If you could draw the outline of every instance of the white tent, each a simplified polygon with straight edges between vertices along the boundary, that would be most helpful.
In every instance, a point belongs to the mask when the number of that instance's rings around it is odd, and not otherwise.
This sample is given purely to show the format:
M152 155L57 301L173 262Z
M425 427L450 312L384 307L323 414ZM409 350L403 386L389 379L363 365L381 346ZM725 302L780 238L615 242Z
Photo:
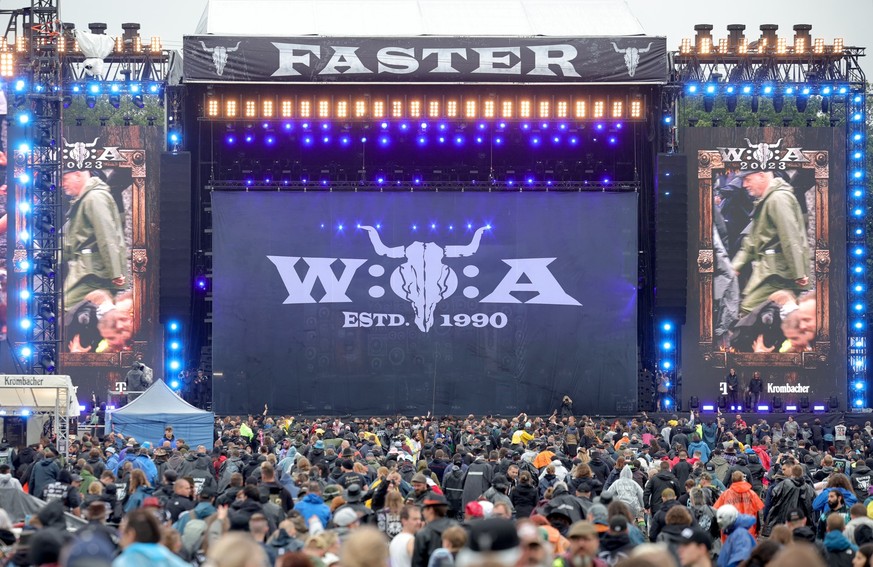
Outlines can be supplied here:
M624 0L375 0L371 1L349 0L209 0L196 30L196 34L284 36L425 36L577 36L643 35L645 31Z
M57 410L68 417L79 416L79 405L76 395L76 389L73 385L69 375L13 375L1 374L0 379L0 415L22 415L22 411L33 413L50 413Z
M68 455L68 429L69 419L79 416L80 410L75 388L69 375L13 375L1 374L0 379L0 416L39 416L52 419L55 433L57 434L57 447L64 455ZM39 422L28 421L28 442L39 433L32 425Z

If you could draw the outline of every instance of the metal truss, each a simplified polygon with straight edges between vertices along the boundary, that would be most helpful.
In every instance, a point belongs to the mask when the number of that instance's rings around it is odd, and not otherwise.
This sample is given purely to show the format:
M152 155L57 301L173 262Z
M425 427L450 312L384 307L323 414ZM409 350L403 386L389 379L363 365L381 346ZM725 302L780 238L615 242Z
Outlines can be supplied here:
M616 182L605 184L598 182L564 181L544 182L496 181L492 182L448 181L423 182L419 184L408 182L387 182L383 183L344 181L331 181L327 183L294 181L284 184L249 183L241 180L237 181L211 181L205 189L216 191L248 191L269 192L306 191L321 192L344 191L395 192L408 192L412 191L431 192L437 191L454 192L523 192L531 191L592 192L638 192L642 185L640 181Z

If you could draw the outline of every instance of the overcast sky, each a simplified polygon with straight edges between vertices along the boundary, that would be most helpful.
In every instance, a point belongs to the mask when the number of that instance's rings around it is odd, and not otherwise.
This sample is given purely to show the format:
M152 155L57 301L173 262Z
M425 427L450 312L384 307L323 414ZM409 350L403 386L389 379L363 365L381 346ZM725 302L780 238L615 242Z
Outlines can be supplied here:
M813 25L812 37L823 37L828 45L837 37L844 37L845 45L870 47L873 56L873 33L870 26L873 21L873 0L732 0L725 2L714 2L703 0L626 0L629 6L648 34L667 36L669 49L677 50L682 37L692 37L694 24L705 23L714 24L713 36L716 40L727 35L726 25L733 23L747 24L747 36L750 40L758 37L760 24L771 23L779 25L779 35L792 42L794 24L805 23ZM63 0L61 5L63 21L75 23L77 27L86 27L88 22L106 22L110 36L120 34L122 22L139 22L142 36L161 35L167 48L180 48L183 34L193 34L208 0L148 0L141 2L126 0L114 2L91 0ZM868 56L862 63L869 77L873 78L873 63ZM16 1L7 0L5 8L15 7Z

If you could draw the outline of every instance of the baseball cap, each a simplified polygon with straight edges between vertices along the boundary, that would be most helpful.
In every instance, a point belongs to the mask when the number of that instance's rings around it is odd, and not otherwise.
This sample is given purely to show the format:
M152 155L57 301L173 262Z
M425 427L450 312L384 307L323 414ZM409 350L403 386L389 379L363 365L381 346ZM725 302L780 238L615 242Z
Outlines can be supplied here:
M792 522L800 520L806 517L802 510L798 508L795 508L788 511L786 517L786 521Z
M628 527L627 520L622 516L614 516L609 519L609 532L615 535L619 535L628 531Z
M583 520L572 524L568 531L567 536L568 538L592 536L599 536L594 524Z
M116 451L115 447L109 446L111 447L108 447L104 450L108 453L115 454L116 452Z
M358 520L357 513L352 508L344 507L336 511L333 518L333 523L339 527L345 527Z
M423 507L438 506L447 506L448 502L446 498L442 495L438 494L433 494L423 501Z
M681 532L680 532L677 543L681 545L684 544L704 544L708 550L712 549L713 542L711 536L705 531L697 526L685 527Z
M465 515L466 515L472 518L484 518L484 513L483 509L481 505L478 501L470 501L465 507Z

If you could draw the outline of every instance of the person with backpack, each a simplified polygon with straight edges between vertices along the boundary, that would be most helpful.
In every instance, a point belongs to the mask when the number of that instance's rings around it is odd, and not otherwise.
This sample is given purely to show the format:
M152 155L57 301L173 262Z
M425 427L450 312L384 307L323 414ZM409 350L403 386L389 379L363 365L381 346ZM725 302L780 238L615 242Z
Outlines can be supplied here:
M609 519L609 530L600 535L600 550L597 556L610 567L614 566L621 561L628 558L635 545L630 541L628 523L625 517L617 515Z
M539 501L538 490L533 484L531 476L529 472L525 471L520 473L518 485L511 492L510 497L518 518L526 518L530 516Z
M0 489L12 489L23 490L19 480L12 475L11 470L11 466L5 463L0 465Z
M456 454L453 458L452 464L447 467L443 477L442 489L448 502L448 517L452 519L459 519L463 506L463 496L465 471L462 465L462 459L460 455Z
M168 499L165 505L165 509L170 518L173 523L177 521L181 513L192 509L196 506L191 497L192 491L192 487L188 480L184 478L179 478L173 484L173 488L174 492L171 498Z
M5 465L9 465L12 472L14 472L14 464L17 459L17 455L15 449L9 445L6 438L2 438L0 441L0 466Z
M267 497L267 500L278 506L286 513L294 508L294 501L289 491L275 480L275 470L273 466L270 462L266 461L260 465L261 476L261 480L258 487L262 495Z
M702 488L698 487L694 487L689 492L688 508L691 513L695 525L709 534L716 546L715 551L718 552L721 546L720 532L717 520L717 513L715 509L707 503L706 494Z

